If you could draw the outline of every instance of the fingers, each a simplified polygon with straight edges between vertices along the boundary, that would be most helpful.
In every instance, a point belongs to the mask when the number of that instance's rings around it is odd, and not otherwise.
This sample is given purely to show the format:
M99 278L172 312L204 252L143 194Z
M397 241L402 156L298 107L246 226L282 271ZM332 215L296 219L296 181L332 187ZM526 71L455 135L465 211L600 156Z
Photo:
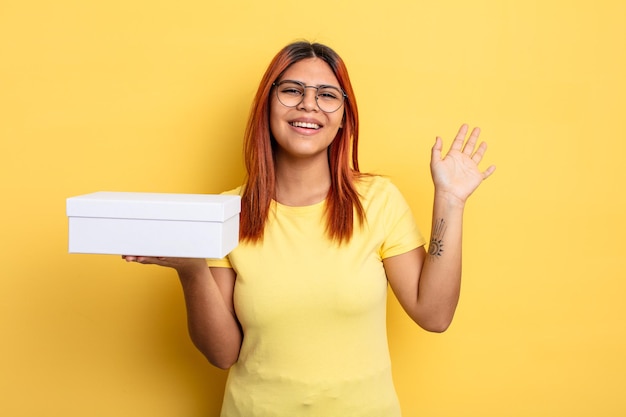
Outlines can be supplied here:
M440 137L436 137L436 139L435 143L432 148L431 162L440 160L441 158L441 154L443 146L443 143L441 138Z
M142 264L150 264L163 265L166 258L162 257L135 256L123 255L122 254L122 258L128 262L134 262Z
M463 149L463 144L464 144L468 129L468 125L467 124L463 124L460 128L452 144L450 149L453 150L458 151L462 151Z
M474 151L477 142L481 132L479 127L473 128L468 139L467 135L469 128L468 124L463 124L460 128L451 146L450 150L462 152L471 157Z
M487 149L487 143L482 142L471 157L471 158L477 166L482 160L485 153ZM495 165L490 165L483 173L483 179L485 179L492 175L496 168Z
M483 179L486 179L493 174L493 173L496 169L496 165L492 165L486 169L483 173Z
M478 147L474 153L471 157L472 161L478 166L482 160L485 153L487 149L487 144L483 141ZM485 179L492 175L496 168L495 165L490 165L483 173L483 179Z
M468 124L463 124L460 128L451 146L451 150L455 150L464 153L478 164L482 159L487 147L487 143L483 142L476 148L481 131L479 127L473 128L466 142L465 140L469 129Z
M478 147L476 150L473 155L469 152L464 152L468 155L472 157L470 158L477 164L479 164L482 160L485 152L487 148L487 144L483 141ZM471 152L474 148L475 143L470 149ZM469 145L469 141L466 147L466 149Z
M474 151L477 142L480 134L480 128L476 127L472 130L472 131L468 139L463 148L463 151L466 155L471 156Z
M461 152L470 158L477 165L481 162L487 149L487 144L481 141L477 148L478 141L481 131L479 127L473 128L468 138L467 136L470 127L466 124L462 124L450 148L450 152L455 151ZM436 155L439 159L441 156L441 151L442 143L441 138L438 137L435 145L433 148L433 162ZM495 171L496 167L492 165L483 172L484 179L488 178Z

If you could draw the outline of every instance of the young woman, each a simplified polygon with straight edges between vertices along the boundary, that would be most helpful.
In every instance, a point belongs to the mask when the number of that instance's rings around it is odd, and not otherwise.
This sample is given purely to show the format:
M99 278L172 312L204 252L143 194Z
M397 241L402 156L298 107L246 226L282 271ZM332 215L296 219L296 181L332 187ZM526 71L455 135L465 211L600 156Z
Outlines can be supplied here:
M432 231L428 252L405 199L388 179L358 172L358 114L355 98L344 62L333 50L324 45L301 42L288 45L277 54L264 75L253 104L245 139L245 156L248 175L245 185L230 192L242 195L240 245L222 260L184 259L125 256L126 260L175 268L178 273L185 296L191 339L213 365L230 370L222 410L222 417L281 416L400 416L400 409L392 381L386 334L386 291L389 284L405 311L417 324L428 331L441 332L447 329L454 315L460 292L462 215L467 197L495 170L493 166L482 172L477 168L487 147L483 142L477 146L479 130L462 125L447 154L442 158L442 140L437 138L432 150L431 170L435 188Z

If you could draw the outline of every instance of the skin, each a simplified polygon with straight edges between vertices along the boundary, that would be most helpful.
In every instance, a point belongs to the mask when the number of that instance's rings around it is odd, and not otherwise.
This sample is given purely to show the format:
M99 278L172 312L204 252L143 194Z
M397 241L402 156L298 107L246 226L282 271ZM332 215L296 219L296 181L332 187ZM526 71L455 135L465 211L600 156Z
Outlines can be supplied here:
M327 150L342 125L343 115L343 107L332 113L325 113L319 109L316 102L314 89L306 89L303 101L293 109L281 105L274 93L270 108L270 124L273 135L278 145L275 155L276 177L276 200L285 205L298 206L310 205L321 201L326 197L330 184L330 169L328 163ZM283 74L282 79L301 81L310 86L327 85L339 86L339 82L330 68L323 60L313 58L303 60L294 64ZM315 123L320 128L310 129L291 126L293 121L303 121Z
M384 267L391 287L403 308L412 319L424 329L435 332L443 332L448 328L454 315L460 294L461 272L461 255L463 211L468 198L482 182L495 171L495 166L491 166L482 173L478 167L488 146L483 142L476 148L480 132L478 128L473 129L467 140L468 126L464 124L459 130L447 154L442 158L443 141L438 136L432 149L431 162L431 172L435 188L433 211L433 235L438 235L436 244L444 247L444 251L431 251L427 254L425 248L421 247L406 253L383 260Z
M477 146L480 131L477 127L468 135L468 125L462 125L446 155L442 156L443 140L437 136L432 152L430 168L435 188L433 211L433 236L429 254L424 247L386 259L383 263L390 286L407 314L420 326L428 331L441 332L447 329L451 322L459 299L461 276L461 246L463 211L468 198L482 182L495 171L494 165L481 172L478 167L486 150L485 142ZM270 112L270 127L278 145L275 156L277 201L284 205L301 206L317 203L326 197L330 184L330 170L328 164L327 149L342 125L343 107L333 113L324 113L317 106L314 89L307 89L303 102L295 108L288 108L280 104L273 94ZM125 261L175 268L182 286L187 309L189 333L195 345L213 365L226 369L237 361L243 337L233 306L233 294L236 276L231 268L208 268L204 259L163 258L124 256ZM340 86L327 63L314 58L295 63L283 74L283 79L297 80L313 86L323 84ZM315 122L320 128L310 129L292 126L293 121Z

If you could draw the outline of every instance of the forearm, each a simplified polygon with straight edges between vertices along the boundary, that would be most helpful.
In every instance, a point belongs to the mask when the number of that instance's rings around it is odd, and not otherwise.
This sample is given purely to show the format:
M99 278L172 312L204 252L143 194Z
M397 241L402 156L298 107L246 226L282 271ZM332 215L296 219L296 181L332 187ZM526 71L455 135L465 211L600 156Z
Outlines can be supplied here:
M234 312L227 306L222 293L210 269L207 267L193 273L179 272L180 281L182 285L187 311L189 334L196 347L206 356L210 363L222 369L227 369L237 361L242 340L242 334Z
M453 318L457 306L460 293L462 261L462 231L464 206L468 198L484 180L495 171L495 166L491 166L482 173L478 168L486 149L484 141L477 146L480 129L474 128L466 142L468 127L465 123L459 130L446 156L442 158L442 139L438 136L432 149L431 164L431 172L435 189L433 212L433 227L427 254L422 248L383 260L389 282L403 307L416 323L427 330L440 332L446 330Z
M435 331L444 331L450 324L454 315L459 298L461 281L462 261L462 228L464 203L448 196L435 194L433 210L432 230L428 248L428 253L424 260L419 280L417 303L419 307L420 324L427 329Z

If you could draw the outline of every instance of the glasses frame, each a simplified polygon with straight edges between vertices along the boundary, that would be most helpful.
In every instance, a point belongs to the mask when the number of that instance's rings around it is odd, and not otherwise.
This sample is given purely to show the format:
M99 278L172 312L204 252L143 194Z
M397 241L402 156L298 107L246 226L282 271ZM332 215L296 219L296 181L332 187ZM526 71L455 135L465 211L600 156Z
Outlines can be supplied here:
M316 90L315 97L317 107L324 113L333 113L339 110L344 104L348 97L344 90L339 87L331 85L327 85L311 86L307 85L300 81L287 79L272 83L273 88L274 87L276 96L279 102L284 106L290 108L294 108L300 105L304 100L305 96L304 91L301 96L300 100L297 104L290 106L282 102L279 96L278 91L279 86L285 83L293 83L299 85L304 89L311 88ZM324 110L320 107L318 99L319 95L319 90L324 88L332 88L338 90L341 94L342 99L341 103L338 108L332 111L328 111Z

